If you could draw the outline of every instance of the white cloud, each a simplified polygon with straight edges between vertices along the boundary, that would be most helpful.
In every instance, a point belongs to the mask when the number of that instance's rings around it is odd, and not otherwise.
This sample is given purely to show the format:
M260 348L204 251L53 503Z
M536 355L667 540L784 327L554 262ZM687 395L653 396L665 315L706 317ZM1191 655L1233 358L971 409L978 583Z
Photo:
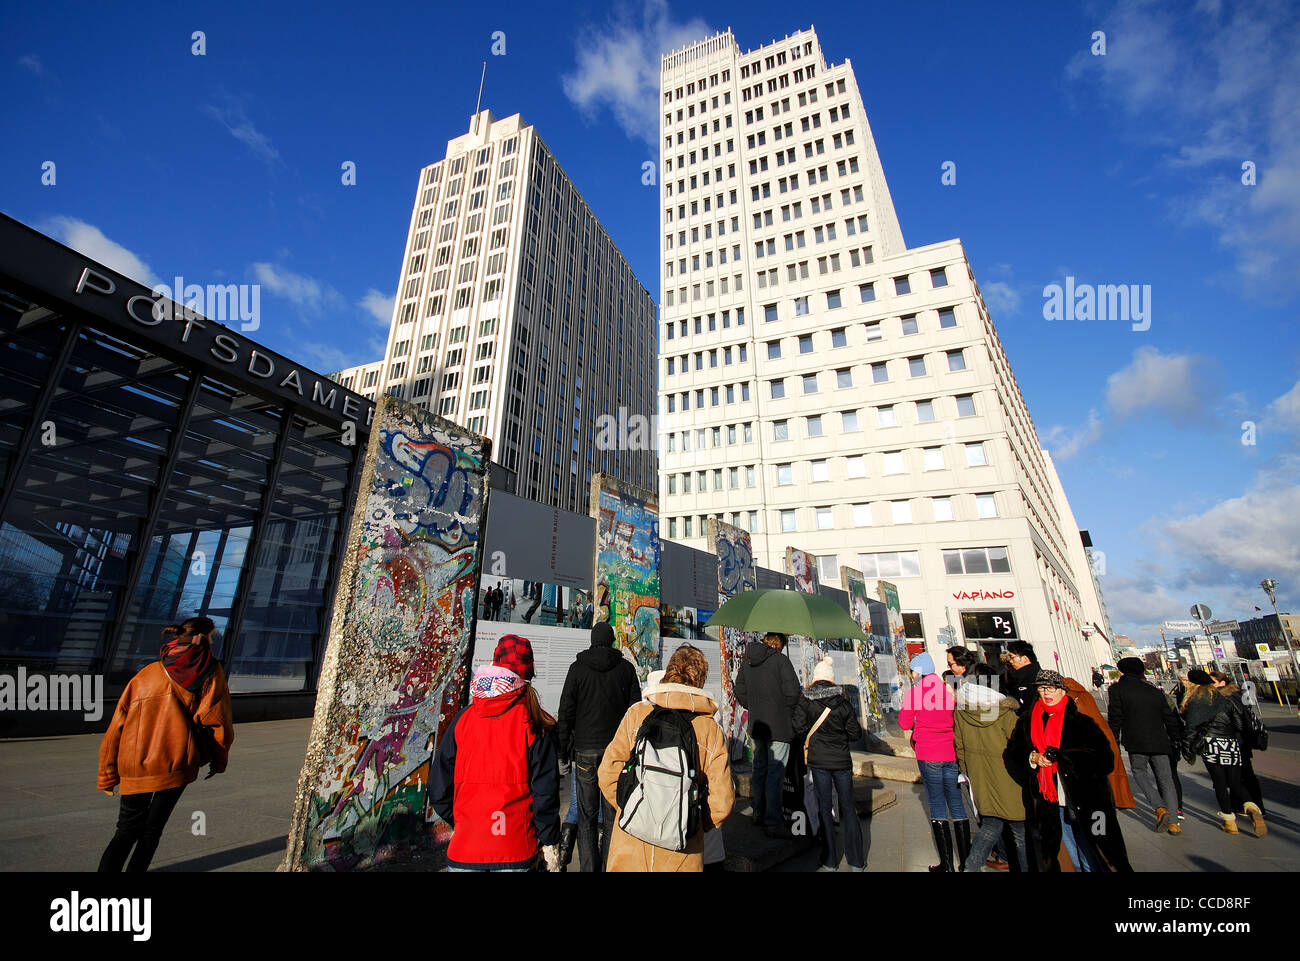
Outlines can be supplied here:
M1002 281L994 281L980 286L984 296L985 302L995 320L1000 316L1006 316L1013 315L1018 312L1021 300L1020 295L1010 284Z
M118 272L151 288L160 281L149 266L140 256L106 237L100 229L79 219L57 215L45 221L39 226L41 230L88 257Z
M561 78L566 97L590 120L594 120L602 107L608 108L627 135L657 150L658 132L659 79L662 54L711 36L717 32L699 17L682 22L676 21L665 0L645 0L639 16L631 10L621 7L603 27L587 24L578 31L575 69Z
M211 117L224 125L234 138L244 144L257 157L270 166L281 163L280 155L267 135L258 130L246 116L243 106L231 100L224 108L208 104L203 110Z
M29 70L38 77L45 75L45 67L37 54L26 54L18 58L17 63L21 66Z
M1055 460L1067 460L1074 457L1084 448L1092 445L1101 437L1104 427L1103 421L1096 409L1091 409L1086 424L1077 429L1072 430L1061 425L1055 425L1044 432L1043 439Z
M335 305L342 301L340 295L332 288L315 279L266 262L258 262L249 266L256 281L274 293L301 307L314 311L326 305Z
M1288 431L1300 431L1300 380L1289 391L1272 401L1268 406L1267 426Z
M395 295L385 295L373 288L367 292L358 305L374 318L377 323L387 330L391 323L395 299Z
M1293 295L1294 261L1300 250L1300 193L1294 186L1300 176L1300 56L1300 23L1287 0L1245 0L1227 5L1207 0L1190 13L1178 5L1136 0L1121 0L1097 25L1107 33L1106 56L1092 56L1087 48L1071 59L1065 74L1076 83L1092 78L1107 95L1129 113L1135 134L1165 152L1166 182L1175 173L1185 174L1187 186L1170 200L1171 213L1186 224L1213 227L1220 243L1234 256L1237 273L1249 293ZM1241 183L1243 162L1256 164L1256 186Z
M1203 361L1191 354L1163 354L1154 346L1143 346L1136 351L1130 365L1110 375L1107 381L1106 403L1111 413L1120 420L1137 416L1149 410L1160 410L1179 423L1192 423L1205 416L1207 380L1200 372Z

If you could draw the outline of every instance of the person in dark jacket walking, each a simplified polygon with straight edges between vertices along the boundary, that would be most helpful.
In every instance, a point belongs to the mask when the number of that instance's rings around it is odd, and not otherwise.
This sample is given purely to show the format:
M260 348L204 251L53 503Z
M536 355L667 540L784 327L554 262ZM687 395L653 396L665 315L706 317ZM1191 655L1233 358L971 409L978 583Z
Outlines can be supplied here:
M1083 714L1065 690L1065 679L1056 671L1041 671L1036 681L1037 695L1028 710L1021 714L1003 755L1006 768L1021 786L1034 851L1032 864L1041 872L1059 872L1059 849L1064 840L1072 859L1081 870L1131 872L1107 777L1116 761L1107 738L1095 721Z
M793 715L800 696L800 685L791 662L783 653L787 643L786 635L769 632L762 642L750 642L737 675L734 688L737 703L748 710L749 732L754 741L754 756L751 777L751 794L753 819L769 836L784 837L788 835L782 812L782 780L793 737Z
M1038 696L1035 680L1041 669L1031 644L1024 641L1012 641L1007 644L1008 668L1004 677L1003 693L1013 697L1020 703L1020 715L1026 713Z
M1162 691L1144 680L1145 666L1138 657L1125 657L1116 664L1123 677L1110 688L1107 720L1117 740L1129 752L1130 770L1155 813L1155 831L1167 828L1169 834L1179 834L1181 829L1176 816L1178 805L1169 759L1173 743L1178 740L1179 730L1176 715Z
M607 857L613 809L601 796L597 776L602 758L628 708L639 701L642 695L635 668L614 646L615 634L610 623L602 622L592 626L590 636L591 646L579 654L568 670L562 691L558 714L558 749L562 761L572 760L575 770L578 801L577 844L582 872L601 871ZM568 851L562 836L561 861L566 864L572 849L572 833L566 830ZM598 819L606 826L597 841Z
M1261 824L1265 811L1261 787L1253 768L1253 738L1252 729L1253 721L1252 714L1258 710L1257 701L1247 702L1241 689L1229 676L1217 671L1208 672L1213 679L1216 692L1232 697L1243 715L1243 731L1241 739L1242 759L1242 782L1247 793L1260 810Z
M843 854L852 871L865 871L863 836L854 801L852 781L853 776L850 746L863 736L856 711L840 687L834 683L834 667L830 658L825 658L816 665L813 685L804 692L796 706L794 725L797 737L804 742L806 761L813 780L824 855L820 871L837 871L841 857L841 848L832 813L833 798L838 797L840 820L844 831Z
M435 812L455 830L446 854L449 871L526 872L534 866L540 846L549 870L558 869L559 813L559 779L553 719L543 711L530 681L535 674L530 641L510 633L501 638L490 666L478 669L471 683L471 704L455 718L440 742L430 771L429 794Z
M1213 677L1201 669L1194 669L1188 673L1188 686L1182 709L1187 727L1187 743L1184 747L1184 757L1201 757L1211 778L1219 808L1222 830L1231 835L1237 835L1236 811L1243 809L1252 818L1257 836L1263 837L1265 832L1262 813L1246 792L1241 775L1241 739L1244 728L1242 713L1234 699L1215 690Z

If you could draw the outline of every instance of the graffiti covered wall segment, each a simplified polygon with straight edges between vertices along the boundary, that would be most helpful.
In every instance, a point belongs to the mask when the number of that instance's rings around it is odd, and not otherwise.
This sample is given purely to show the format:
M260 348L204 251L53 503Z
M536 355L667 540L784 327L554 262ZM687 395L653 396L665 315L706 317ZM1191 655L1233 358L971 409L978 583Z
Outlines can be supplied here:
M376 414L337 593L307 755L300 779L284 869L352 870L435 841L427 795L429 764L439 739L457 712L466 676L480 562L481 526L486 507L489 442L421 409L385 396Z
M874 645L854 638L854 647L858 668L860 722L869 733L878 733L884 729L884 716L880 696ZM850 615L868 637L872 634L870 613L864 576L860 571L841 565L841 577L849 597Z
M756 590L757 578L749 532L710 517L708 521L708 536L718 558L718 605L746 590ZM760 639L759 635L730 628L720 628L719 635L723 703L721 709L724 732L733 746L733 754L742 753L745 724L744 710L735 702L734 685L748 642Z
M614 629L616 646L633 656L642 682L659 664L659 574L660 546L656 496L597 472L592 479L590 510L597 523L594 568L594 581L596 597L596 621L608 621Z

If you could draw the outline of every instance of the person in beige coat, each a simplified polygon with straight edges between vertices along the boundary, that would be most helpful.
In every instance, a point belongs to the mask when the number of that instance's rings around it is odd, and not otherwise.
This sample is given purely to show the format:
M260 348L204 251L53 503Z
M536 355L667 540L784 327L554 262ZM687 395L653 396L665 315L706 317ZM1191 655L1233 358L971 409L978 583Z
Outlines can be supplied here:
M685 644L670 659L661 682L646 694L647 699L631 706L622 719L613 740L606 749L598 773L599 789L616 811L606 867L607 872L686 872L703 870L704 831L718 829L731 811L734 801L734 789L724 733L713 717L718 704L701 688L707 677L708 665L704 653ZM702 829L689 840L684 851L673 851L643 842L623 832L617 823L622 813L617 804L617 788L619 775L632 754L639 728L655 706L693 712L692 726L699 750L699 768L707 785Z

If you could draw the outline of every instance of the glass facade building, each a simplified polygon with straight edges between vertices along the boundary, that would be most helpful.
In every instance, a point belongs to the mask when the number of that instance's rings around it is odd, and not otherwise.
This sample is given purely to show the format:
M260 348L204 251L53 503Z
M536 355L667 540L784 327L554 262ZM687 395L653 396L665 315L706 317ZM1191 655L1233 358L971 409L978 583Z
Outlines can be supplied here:
M373 409L370 401L246 338L240 331L177 307L169 313L147 288L4 216L0 219L0 672L104 674L107 716L120 689L139 668L158 656L161 627L193 615L207 615L217 623L214 651L225 667L234 694L314 692L342 550ZM293 713L310 713L310 698Z

